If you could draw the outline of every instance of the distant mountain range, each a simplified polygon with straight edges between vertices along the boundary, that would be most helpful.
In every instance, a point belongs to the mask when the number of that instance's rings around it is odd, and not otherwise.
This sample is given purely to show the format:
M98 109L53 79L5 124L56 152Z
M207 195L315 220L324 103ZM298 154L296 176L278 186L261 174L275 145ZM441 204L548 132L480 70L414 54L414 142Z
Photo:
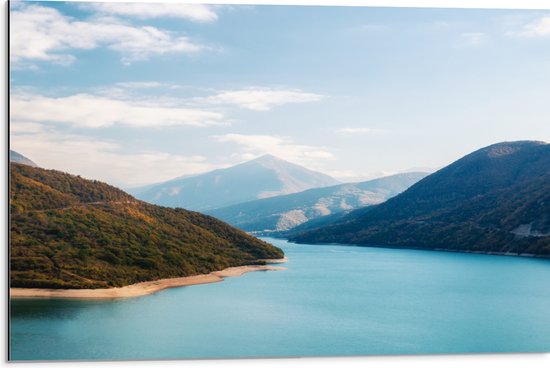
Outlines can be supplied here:
M217 170L194 176L174 179L167 182L147 187L142 190L136 189L132 191L136 197L150 203L171 207L180 207L200 211L205 211L262 198L298 192L309 189L334 185L340 183L335 179L329 176L274 157L270 155L265 155L256 159L231 167Z
M281 258L284 254L281 250L212 217L181 209L174 209L156 206L137 200L119 189L98 181L85 179L58 171L37 168L24 164L10 163L10 287L62 288L100 288L126 285L144 281L206 273L232 266L260 263L265 259Z
M10 157L10 162L13 162L23 164L34 167L38 167L38 165L28 158L21 154L15 151L11 150L9 151Z
M328 187L311 189L297 193L256 200L218 209L211 210L205 212L244 230L258 234L267 235L274 232L284 231L316 218L380 203L400 193L427 175L427 173L404 173L358 183L342 184Z
M367 210L361 209L315 228L291 230L288 235L291 241L309 243L337 243L467 251L494 252L518 254L550 255L550 145L544 142L520 141L495 144L472 153L418 182L403 193Z

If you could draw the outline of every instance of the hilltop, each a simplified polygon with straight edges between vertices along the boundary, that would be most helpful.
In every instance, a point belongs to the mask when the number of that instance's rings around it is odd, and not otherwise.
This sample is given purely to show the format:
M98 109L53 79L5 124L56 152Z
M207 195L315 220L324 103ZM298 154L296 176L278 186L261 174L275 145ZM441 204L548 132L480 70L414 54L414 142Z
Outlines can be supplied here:
M10 163L10 287L62 288L102 288L127 285L145 281L202 274L234 266L265 263L265 259L281 258L284 254L280 249L257 239L214 218L187 210L160 207L137 200L121 190L104 183L53 170L47 170L15 163Z
M550 145L543 142L520 141L495 144L473 152L420 181L403 193L365 212L354 212L313 229L292 232L289 236L291 241L313 243L342 243L364 245L377 245L465 251L497 252L519 254L550 255Z
M23 164L34 167L38 167L38 165L31 160L25 156L15 151L11 150L9 152L9 156L10 162L18 163Z
M146 186L144 190L134 189L133 193L140 199L152 203L170 207L181 207L199 211L210 210L257 199L298 192L312 188L323 187L340 183L329 176L280 159L271 155L266 155L228 168L220 169L194 176L173 179L167 182Z

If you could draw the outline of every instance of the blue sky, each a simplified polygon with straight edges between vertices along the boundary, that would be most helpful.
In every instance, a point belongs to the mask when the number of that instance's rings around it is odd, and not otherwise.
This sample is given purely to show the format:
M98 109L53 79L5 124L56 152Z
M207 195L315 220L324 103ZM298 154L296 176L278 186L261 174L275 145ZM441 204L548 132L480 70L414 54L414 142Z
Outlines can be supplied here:
M45 167L62 170L126 187L145 184L233 165L266 153L330 174L343 181L360 180L416 168L439 168L478 148L500 141L530 139L550 141L550 106L548 100L550 81L550 11L482 10L296 6L221 6L164 4L12 2L10 31L11 147Z

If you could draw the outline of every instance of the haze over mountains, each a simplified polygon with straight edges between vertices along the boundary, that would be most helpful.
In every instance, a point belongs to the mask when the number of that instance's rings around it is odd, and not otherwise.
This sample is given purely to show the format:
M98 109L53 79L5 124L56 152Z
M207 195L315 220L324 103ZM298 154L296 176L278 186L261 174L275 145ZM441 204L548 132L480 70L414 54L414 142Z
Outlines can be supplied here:
M11 150L9 152L10 158L10 162L13 162L23 164L34 167L38 167L38 165L31 160L25 156L15 151Z
M310 243L336 243L366 245L398 246L402 247L525 254L550 255L550 145L543 142L519 141L495 144L473 152L422 180L401 194L367 210L358 210L315 229L291 231L289 236L291 241Z
M297 193L261 199L212 210L205 212L211 215L249 232L268 234L272 232L287 230L308 221L316 218L380 203L400 193L427 175L427 173L404 173L358 183L348 183L327 187L311 189Z
M324 187L339 184L337 180L329 176L277 158L271 155L265 155L258 158L232 167L221 169L190 177L178 178L146 188L144 191L134 190L133 192L136 197L150 203L171 207L180 207L193 210L202 211L223 207L243 202L285 194L295 193L312 188Z
M306 243L332 243L523 254L550 255L550 145L543 142L520 141L495 144L476 151L432 174L418 173L400 174L359 183L333 185L336 181L330 177L267 155L242 164L192 177L180 178L148 188L140 197L168 206L181 206L185 208L198 209L247 231L262 235L271 234L288 238L292 241ZM11 151L10 158L25 161L24 165L13 164L24 177L18 176L12 200L12 214L39 204L44 206L40 211L51 209L43 204L52 203L52 210L73 205L73 200L66 196L65 187L60 189L29 176L32 161ZM135 208L127 211L138 214L132 226L142 230L140 219L150 218L156 207L129 198ZM85 198L94 198L97 188L91 184ZM28 198L21 199L30 184L33 195ZM188 211L182 210L169 216L190 216ZM35 234L38 229L25 227L23 233ZM122 215L114 207L115 216ZM50 178L55 183L59 178L54 176Z

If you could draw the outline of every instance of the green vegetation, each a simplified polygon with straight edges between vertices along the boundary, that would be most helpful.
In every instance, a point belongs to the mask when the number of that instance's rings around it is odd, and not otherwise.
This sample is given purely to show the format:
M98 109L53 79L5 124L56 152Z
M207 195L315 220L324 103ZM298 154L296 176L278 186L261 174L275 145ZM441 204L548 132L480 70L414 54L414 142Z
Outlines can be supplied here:
M92 181L57 171L41 169L19 164L10 163L10 281L12 287L75 288L97 288L121 286L143 281L200 274L222 269L227 267L261 263L263 259L281 258L284 254L280 249L257 239L214 218L182 209L171 209L148 204L137 200L119 189L97 181Z
M364 245L377 245L432 249L440 248L460 251L505 252L520 254L550 255L550 145L540 142L509 142L486 147L463 158L422 180L403 193L367 211L359 210L314 228L300 227L288 234L292 241L311 243L342 243Z

